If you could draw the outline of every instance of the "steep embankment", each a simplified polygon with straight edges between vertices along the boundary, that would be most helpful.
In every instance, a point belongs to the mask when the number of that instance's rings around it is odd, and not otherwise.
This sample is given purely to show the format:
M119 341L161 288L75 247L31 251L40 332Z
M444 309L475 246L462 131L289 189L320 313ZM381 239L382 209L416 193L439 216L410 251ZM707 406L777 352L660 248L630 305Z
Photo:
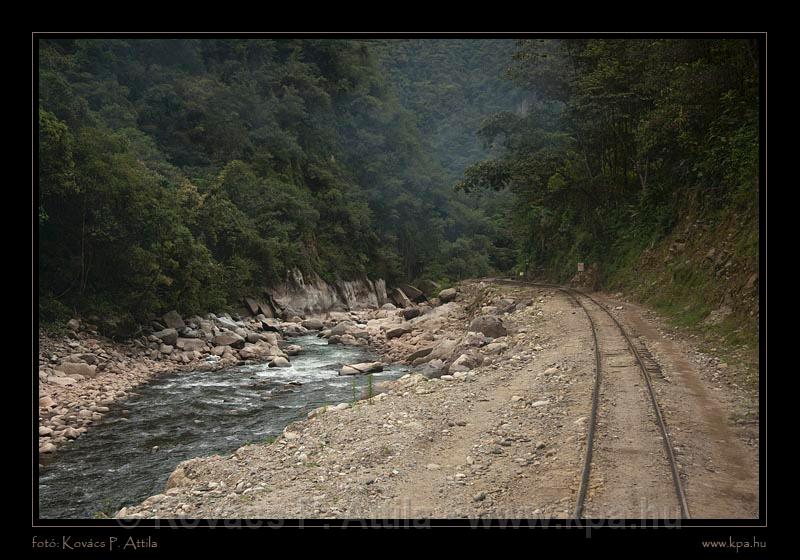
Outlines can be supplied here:
M749 374L738 380L753 388L757 387L758 379L759 323L760 314L759 295L760 278L759 261L759 222L757 208L731 209L712 215L687 214L665 239L656 244L642 248L632 248L615 262L604 283L608 290L622 290L637 300L651 306L668 318L673 326L684 329L703 340L705 348L721 355L723 362L740 363Z

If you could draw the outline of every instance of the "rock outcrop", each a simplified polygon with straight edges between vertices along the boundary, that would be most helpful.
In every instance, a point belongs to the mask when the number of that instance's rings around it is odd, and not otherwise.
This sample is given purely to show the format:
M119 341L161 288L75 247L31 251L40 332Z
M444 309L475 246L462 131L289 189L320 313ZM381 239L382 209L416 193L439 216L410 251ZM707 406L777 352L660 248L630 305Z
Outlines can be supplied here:
M358 279L327 282L315 273L305 274L298 269L287 271L285 281L264 289L265 296L260 300L256 297L245 298L248 309L253 315L258 315L253 310L259 311L267 317L272 317L273 313L286 319L296 316L315 315L322 314L332 311L342 311L369 308L376 309L387 301L385 282L380 279L373 281L365 277ZM270 306L261 300L270 299Z

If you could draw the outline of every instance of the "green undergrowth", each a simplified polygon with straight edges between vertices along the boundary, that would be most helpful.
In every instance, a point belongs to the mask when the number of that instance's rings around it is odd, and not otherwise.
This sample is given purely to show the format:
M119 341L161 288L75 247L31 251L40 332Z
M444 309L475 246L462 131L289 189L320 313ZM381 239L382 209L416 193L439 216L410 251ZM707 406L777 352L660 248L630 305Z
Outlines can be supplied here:
M759 338L759 300L758 291L759 239L757 207L725 209L709 216L698 217L693 213L688 213L669 235L656 242L631 242L621 248L606 270L602 284L604 290L611 292L622 291L627 296L652 308L663 316L671 326L699 342L700 350L712 353L731 366L738 379L753 389L757 383Z

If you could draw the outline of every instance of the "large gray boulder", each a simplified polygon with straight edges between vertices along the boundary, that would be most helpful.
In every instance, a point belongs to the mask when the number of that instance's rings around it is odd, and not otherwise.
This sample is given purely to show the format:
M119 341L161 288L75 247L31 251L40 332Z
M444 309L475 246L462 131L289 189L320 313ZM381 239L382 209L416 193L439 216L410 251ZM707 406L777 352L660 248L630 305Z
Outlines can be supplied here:
M389 339L401 337L405 334L412 332L411 326L404 324L386 331L386 338Z
M415 287L408 284L402 284L398 286L409 299L414 302L418 302L423 301L426 299L425 295L422 291Z
M192 338L178 338L175 345L181 350L190 352L195 351L203 351L206 347L206 343L204 339Z
M233 331L238 328L241 328L241 325L240 325L231 319L220 316L222 317L217 317L213 320L221 327Z
M321 330L325 327L321 319L315 318L311 318L305 320L300 323L305 328L309 330Z
M187 327L180 315L177 311L174 310L169 312L162 316L162 321L166 326L167 328L180 329Z
M447 288L449 289L442 290L439 294L439 300L443 303L447 303L455 300L457 295L457 290L454 288Z
M244 347L245 339L235 333L231 332L223 332L213 338L213 342L215 346L230 346L234 348L240 349Z
M432 352L433 348L432 346L430 347L423 348L414 352L408 356L407 361L410 363L419 358L423 358L429 355Z
M346 365L341 368L339 375L360 375L383 371L383 362L368 362L366 363L362 363Z
M351 321L347 320L339 323L333 327L330 331L330 336L341 336L346 334L350 334L357 329L356 325Z
M392 300L398 307L402 308L411 307L412 303L406 294L399 288L396 288L392 291L390 296Z
M476 357L471 356L467 354L463 354L451 363L448 369L450 373L469 371L479 365L480 360Z
M420 316L421 312L420 307L410 307L403 310L402 314L405 320L409 320L416 317Z
M459 343L457 340L447 339L442 339L435 345L433 349L426 357L429 360L441 359L442 360L448 360L455 351Z
M435 359L414 369L414 372L420 374L429 379L442 377L441 376L444 372L445 363L439 359Z
M476 332L480 332L489 337L495 338L505 336L507 335L507 330L504 326L501 319L493 315L483 315L475 318L470 324L469 331Z
M178 331L174 328L169 328L153 333L153 335L160 339L163 343L168 345L175 346L178 339Z

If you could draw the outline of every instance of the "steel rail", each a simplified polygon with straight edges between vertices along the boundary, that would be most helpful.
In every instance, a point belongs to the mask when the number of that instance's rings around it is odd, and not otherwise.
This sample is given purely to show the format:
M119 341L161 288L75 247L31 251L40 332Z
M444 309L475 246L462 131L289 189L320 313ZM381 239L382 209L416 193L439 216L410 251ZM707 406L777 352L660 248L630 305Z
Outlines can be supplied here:
M574 517L579 520L582 516L590 477L595 433L596 421L602 375L601 358L596 326L587 308L578 298L575 294L585 297L606 313L612 320L625 339L629 348L634 356L644 379L645 383L661 434L664 448L669 464L682 518L691 519L685 493L678 469L667 427L656 398L649 373L639 352L627 332L616 317L603 305L586 293L574 289L552 284L530 282L513 279L499 279L504 281L558 290L567 295L582 308L588 319L592 330L595 352L595 380L592 398L591 419L587 435L586 447L583 470L574 512Z
M600 308L611 318L622 334L635 357L644 378L660 431L662 436L662 440L670 467L682 518L690 519L689 509L673 450L667 427L658 403L649 373L639 352L627 332L616 317L603 305L587 294L574 290L579 294L587 298Z

